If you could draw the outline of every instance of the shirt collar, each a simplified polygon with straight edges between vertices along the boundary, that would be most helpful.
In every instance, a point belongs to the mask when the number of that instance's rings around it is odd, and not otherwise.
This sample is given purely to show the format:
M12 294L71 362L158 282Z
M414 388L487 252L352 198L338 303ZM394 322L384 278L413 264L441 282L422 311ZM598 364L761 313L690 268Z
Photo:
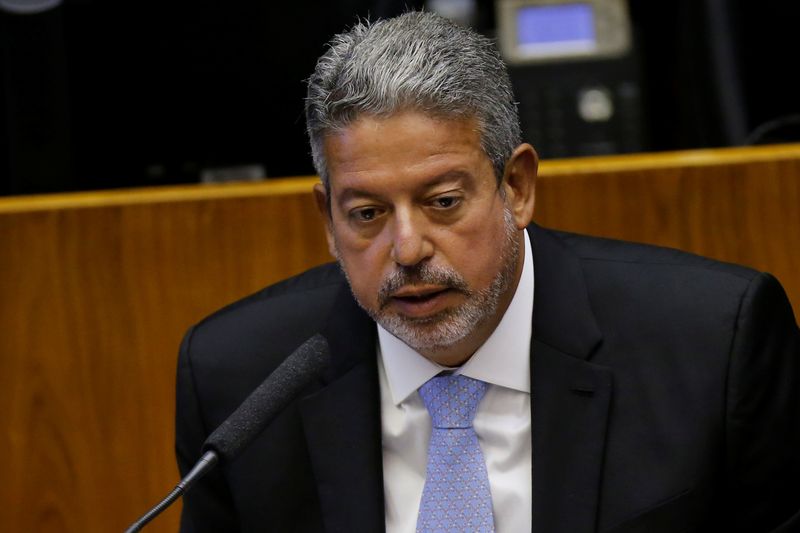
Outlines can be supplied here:
M524 258L522 274L513 298L501 321L489 337L470 359L455 372L493 384L528 393L530 392L530 346L534 289L534 269L531 245L526 231L524 241ZM446 368L427 359L377 324L379 351L383 363L394 403L398 405L423 384Z

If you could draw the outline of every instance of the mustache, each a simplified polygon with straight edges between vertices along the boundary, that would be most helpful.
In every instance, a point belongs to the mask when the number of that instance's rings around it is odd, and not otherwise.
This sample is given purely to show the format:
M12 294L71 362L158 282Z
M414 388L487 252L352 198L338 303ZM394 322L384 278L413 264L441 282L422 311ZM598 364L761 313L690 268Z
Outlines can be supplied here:
M378 292L378 302L381 309L387 306L390 302L393 294L402 288L411 285L419 285L424 284L440 286L444 288L457 291L469 296L473 294L463 277L455 270L449 267L437 266L426 263L410 266L411 267L401 266L383 280Z

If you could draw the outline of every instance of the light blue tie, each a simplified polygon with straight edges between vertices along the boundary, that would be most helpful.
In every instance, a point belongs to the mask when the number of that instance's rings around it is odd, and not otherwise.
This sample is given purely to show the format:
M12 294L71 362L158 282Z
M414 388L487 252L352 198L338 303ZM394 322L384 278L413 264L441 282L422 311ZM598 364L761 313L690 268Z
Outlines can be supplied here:
M420 505L416 532L421 533L436 533L493 532L494 528L490 488L484 459L473 426L473 421L478 405L487 388L487 383L460 375L445 375L432 378L419 389L422 399L432 418L433 426L428 452L426 480Z

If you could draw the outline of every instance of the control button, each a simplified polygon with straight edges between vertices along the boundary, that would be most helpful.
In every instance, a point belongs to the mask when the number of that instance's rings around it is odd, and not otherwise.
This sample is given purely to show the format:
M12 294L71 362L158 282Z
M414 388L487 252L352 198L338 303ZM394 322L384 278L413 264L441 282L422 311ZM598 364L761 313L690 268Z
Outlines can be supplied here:
M610 120L614 113L614 106L611 93L606 87L593 87L579 91L577 101L579 115L585 122L606 122Z

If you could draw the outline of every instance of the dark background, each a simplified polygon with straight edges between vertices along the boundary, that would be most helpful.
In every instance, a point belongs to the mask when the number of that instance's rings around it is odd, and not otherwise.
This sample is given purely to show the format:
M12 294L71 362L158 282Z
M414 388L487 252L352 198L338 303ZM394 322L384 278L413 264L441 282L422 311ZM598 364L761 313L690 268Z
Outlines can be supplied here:
M330 36L355 22L356 15L374 18L399 14L407 7L420 7L423 1L363 0L319 1L217 0L192 2L137 0L66 0L57 8L31 16L0 12L0 195L198 182L201 169L256 164L263 166L270 177L314 174L304 131L303 107L304 83ZM773 0L679 0L668 2L629 1L640 63L647 135L642 148L652 151L800 140L796 123L800 83L793 71L797 69L799 3ZM494 5L489 0L477 2L476 29L494 35ZM786 123L760 135L758 127L778 118Z

